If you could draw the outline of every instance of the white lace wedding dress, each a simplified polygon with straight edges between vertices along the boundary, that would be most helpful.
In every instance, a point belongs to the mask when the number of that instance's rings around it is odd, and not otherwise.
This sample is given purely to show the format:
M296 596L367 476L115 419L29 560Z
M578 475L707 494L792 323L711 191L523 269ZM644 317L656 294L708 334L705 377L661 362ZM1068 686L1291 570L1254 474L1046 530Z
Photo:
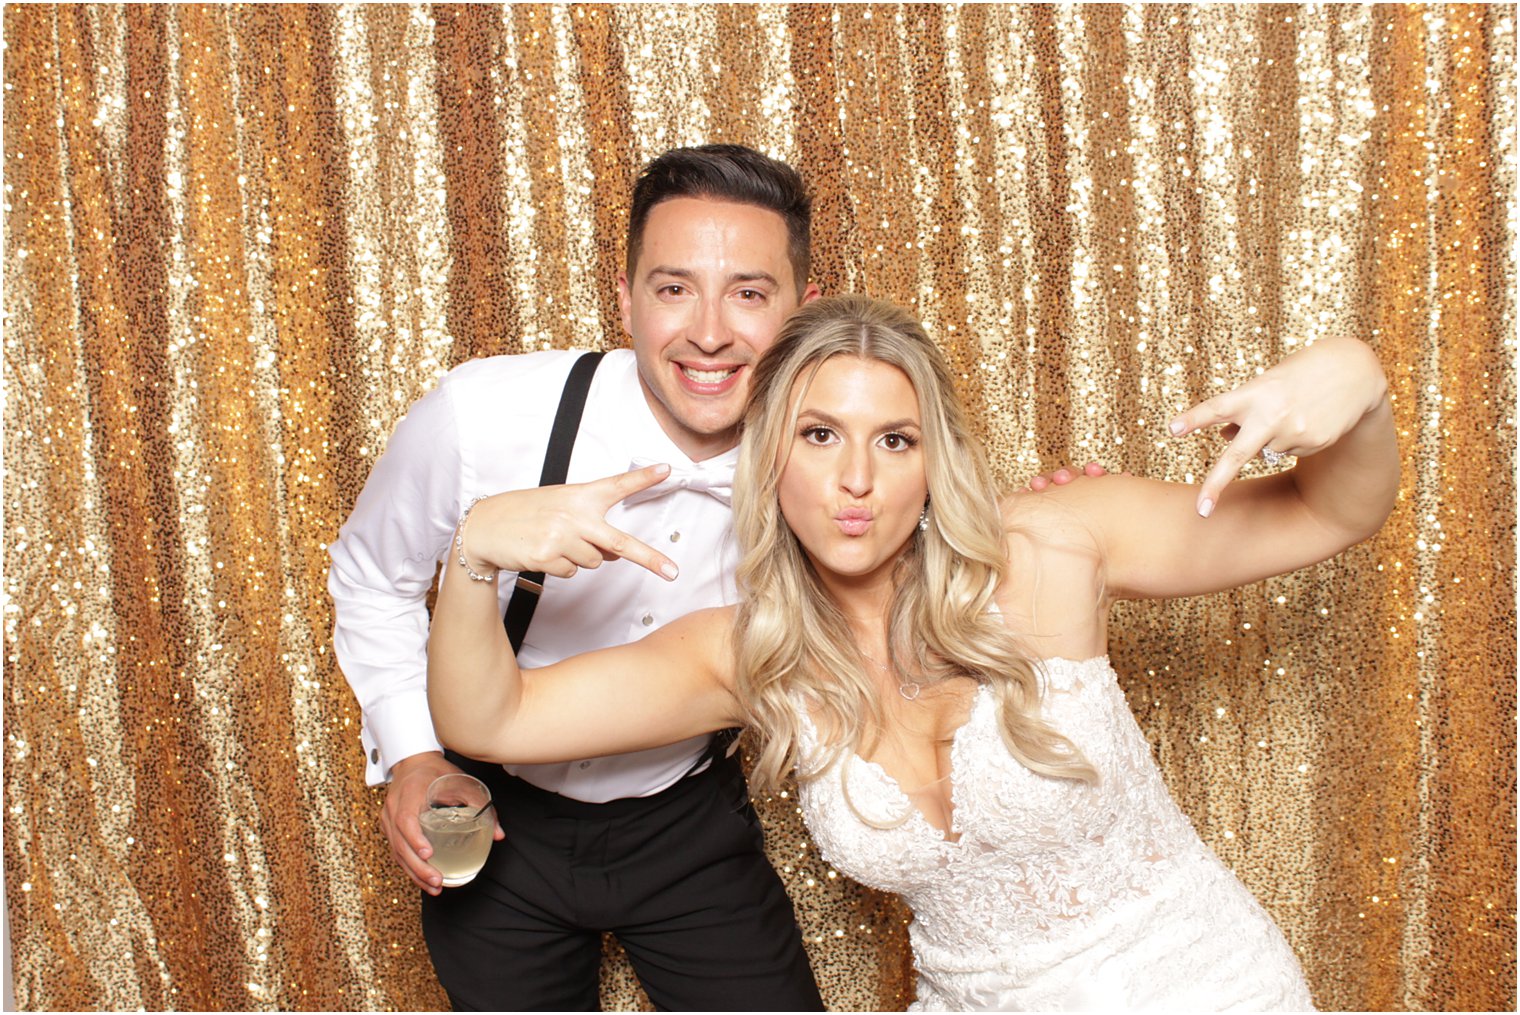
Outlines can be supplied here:
M824 857L856 881L902 895L916 914L909 931L919 980L913 1010L1312 1009L1300 965L1270 917L1206 846L1171 798L1106 658L1083 661L1047 660L1043 716L1078 746L1101 775L1097 786L1032 774L1009 755L998 733L994 696L983 687L951 747L953 818L949 839L927 821L882 768L848 753L801 786L801 804L807 824ZM802 771L812 771L825 756L803 709Z

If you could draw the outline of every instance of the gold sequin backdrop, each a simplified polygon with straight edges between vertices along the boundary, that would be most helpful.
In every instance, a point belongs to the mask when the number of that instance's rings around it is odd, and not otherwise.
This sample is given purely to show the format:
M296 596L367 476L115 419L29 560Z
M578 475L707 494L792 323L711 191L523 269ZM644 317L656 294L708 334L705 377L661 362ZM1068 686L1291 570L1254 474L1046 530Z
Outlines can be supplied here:
M826 291L863 290L915 304L952 358L1006 478L1086 458L1174 479L1200 474L1218 443L1162 439L1165 416L1325 333L1367 337L1389 372L1405 461L1399 506L1383 533L1334 562L1222 596L1120 611L1113 654L1176 795L1206 838L1276 916L1303 961L1319 1004L1332 1008L1513 1008L1515 836L1515 11L1512 6L1358 7L645 6L265 7L14 6L4 11L5 873L18 1003L35 1008L424 1008L439 1005L408 888L375 828L380 796L363 785L357 711L330 653L325 551L398 417L452 365L483 354L624 342L613 302L630 179L643 160L674 144L745 141L799 165L816 189L816 278ZM764 803L774 857L792 889L827 997L837 1007L899 1007L911 994L900 907L833 877L781 797ZM615 958L604 989L614 1005L638 1002Z

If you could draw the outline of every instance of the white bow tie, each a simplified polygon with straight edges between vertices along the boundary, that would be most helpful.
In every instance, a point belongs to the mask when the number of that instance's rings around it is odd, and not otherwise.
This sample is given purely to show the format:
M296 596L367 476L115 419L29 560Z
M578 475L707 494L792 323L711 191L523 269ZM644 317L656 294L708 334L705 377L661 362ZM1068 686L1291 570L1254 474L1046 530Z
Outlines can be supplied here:
M731 505L734 467L731 459L725 463L700 463L689 466L672 466L670 474L656 486L631 494L623 499L622 504L630 505L662 497L676 490L689 490L708 494L725 505ZM657 463L652 459L634 458L630 466L630 470L642 468Z

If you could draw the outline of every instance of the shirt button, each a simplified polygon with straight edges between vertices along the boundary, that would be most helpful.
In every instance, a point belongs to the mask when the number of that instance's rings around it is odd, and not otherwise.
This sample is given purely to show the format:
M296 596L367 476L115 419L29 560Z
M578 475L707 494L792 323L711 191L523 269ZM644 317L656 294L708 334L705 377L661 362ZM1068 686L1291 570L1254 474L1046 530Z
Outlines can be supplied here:
M592 762L588 760L580 762L578 766L581 770L585 770L591 766Z
M372 748L370 755L370 759L371 763L379 763L379 755L378 748Z
M647 627L652 625L654 621L652 614L646 613L641 619L642 624Z
M682 534L678 531L673 531L669 537L669 541L673 543L679 542Z

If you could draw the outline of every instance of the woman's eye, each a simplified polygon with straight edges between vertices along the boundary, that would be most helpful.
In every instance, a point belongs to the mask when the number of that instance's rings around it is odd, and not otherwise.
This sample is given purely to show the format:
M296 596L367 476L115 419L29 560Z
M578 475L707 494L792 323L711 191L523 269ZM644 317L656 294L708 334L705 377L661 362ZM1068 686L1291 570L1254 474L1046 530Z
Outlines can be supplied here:
M891 451L902 451L912 447L916 444L915 440L907 435L899 433L888 433L881 438L882 446Z
M825 427L815 426L807 428L802 431L802 437L808 443L821 446L831 443L834 436L833 431Z

